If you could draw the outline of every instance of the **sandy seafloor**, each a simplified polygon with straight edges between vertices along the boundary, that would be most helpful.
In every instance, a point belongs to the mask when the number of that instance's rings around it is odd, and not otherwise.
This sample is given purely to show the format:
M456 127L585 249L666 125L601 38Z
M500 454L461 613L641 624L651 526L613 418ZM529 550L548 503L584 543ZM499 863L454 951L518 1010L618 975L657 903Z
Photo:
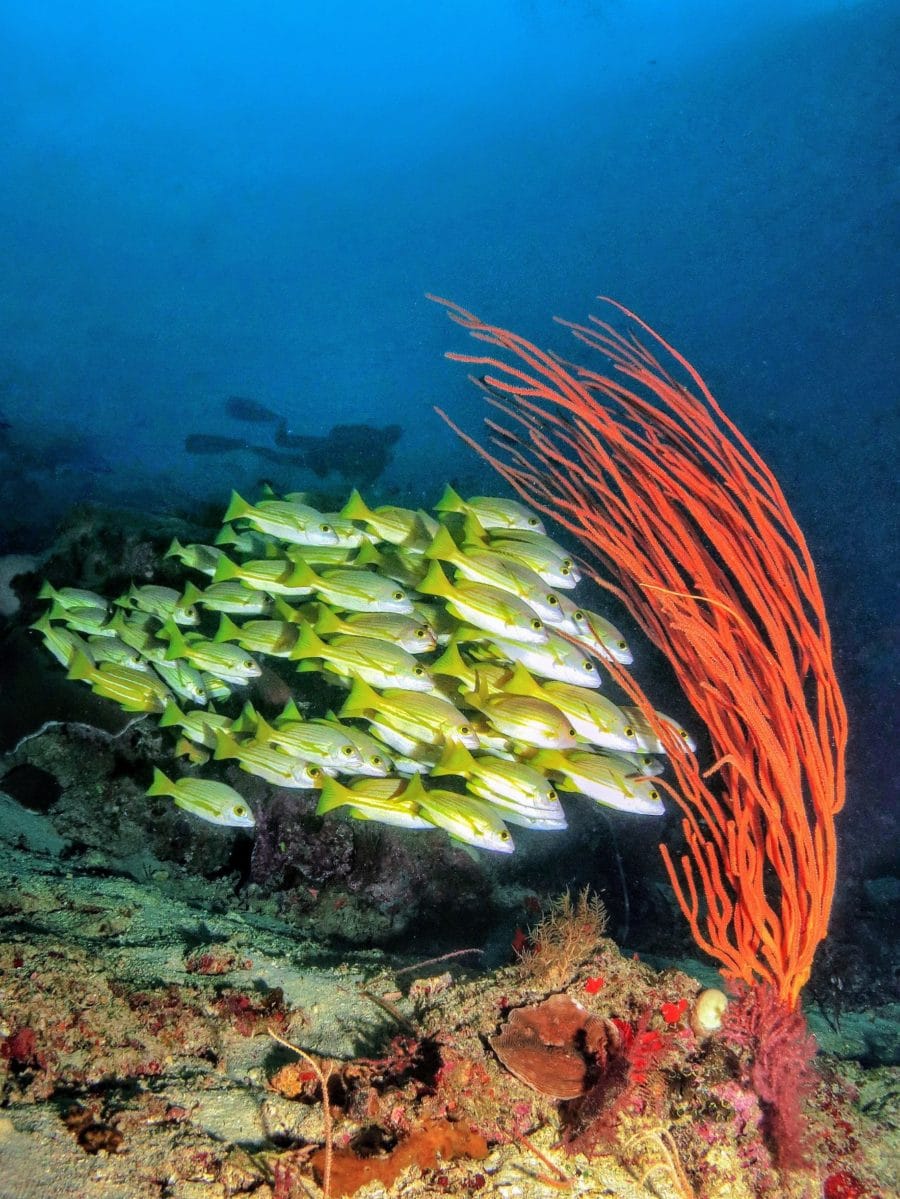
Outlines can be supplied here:
M140 855L148 879L98 874L103 855L94 850L67 859L68 844L47 820L3 798L0 895L5 927L0 952L0 999L6 1036L26 1022L37 1032L34 1060L4 1064L4 1108L0 1117L0 1193L3 1199L193 1197L296 1195L321 1193L302 1171L292 1190L272 1188L274 1163L290 1159L293 1146L322 1141L321 1110L311 1095L295 1100L273 1090L271 1079L291 1058L265 1031L270 1024L314 1053L345 1059L379 1055L402 1027L359 989L385 996L407 1018L479 1058L494 1077L497 1067L472 1029L497 1025L497 995L532 997L512 966L487 976L452 961L394 979L393 971L408 963L399 954L370 951L330 952L266 910L234 910L226 883L216 888ZM888 1196L900 1185L896 1068L862 1068L856 1059L896 1050L898 1012L895 1006L847 1014L838 1034L812 1012L810 1022L821 1048L822 1091L834 1104L825 1126L844 1121L842 1162L868 1185L862 1194ZM491 1195L529 1199L560 1194L634 1196L684 1194L664 1168L638 1183L642 1165L619 1155L569 1156L558 1149L551 1104L546 1106L532 1139L569 1178L569 1188L547 1185L548 1168L518 1142L497 1145L484 1160L463 1159L424 1173L413 1167L388 1188L372 1183L361 1195ZM584 978L617 970L641 974L631 985L646 994L691 994L716 977L689 961L660 974L635 964L606 940L569 982L572 995L585 999ZM725 1196L751 1195L725 1143L715 1148L718 1177L694 1193ZM821 1195L821 1169L782 1178L777 1195ZM116 1129L115 1148L88 1152L81 1120L99 1131ZM409 994L413 979L440 979L434 996L417 1003ZM198 938L213 959L221 974L198 973ZM535 1094L509 1077L510 1094L527 1103ZM352 1128L336 1109L337 1137Z

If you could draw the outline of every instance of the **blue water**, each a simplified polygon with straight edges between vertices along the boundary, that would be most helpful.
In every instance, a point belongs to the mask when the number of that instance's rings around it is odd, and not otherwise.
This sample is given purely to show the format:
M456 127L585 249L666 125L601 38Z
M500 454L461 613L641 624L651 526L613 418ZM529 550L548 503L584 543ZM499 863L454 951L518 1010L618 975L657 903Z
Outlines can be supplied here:
M869 831L847 841L875 872L889 864L879 847L896 778L888 724L900 653L896 595L897 297L896 121L897 5L879 0L634 0L305 3L64 3L0 4L0 419L0 495L5 521L0 550L39 551L72 502L87 499L185 511L275 473L249 452L194 456L183 449L188 433L254 438L258 432L224 414L226 396L248 396L284 414L292 432L325 435L335 424L401 425L393 460L366 497L427 503L446 477L478 490L492 483L430 410L436 400L472 429L481 413L461 371L441 358L464 339L422 295L434 290L554 347L569 349L550 315L585 316L598 292L615 296L643 315L696 363L720 399L779 474L810 541L828 599L856 736L851 766L852 813ZM324 463L278 482L346 493L351 482Z

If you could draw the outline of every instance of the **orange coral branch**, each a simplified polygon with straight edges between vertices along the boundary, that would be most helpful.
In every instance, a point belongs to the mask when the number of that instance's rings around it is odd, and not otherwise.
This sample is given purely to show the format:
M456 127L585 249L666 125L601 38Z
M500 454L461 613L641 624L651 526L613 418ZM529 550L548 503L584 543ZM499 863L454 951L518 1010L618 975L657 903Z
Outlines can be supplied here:
M845 799L846 714L835 676L830 635L818 582L807 545L773 473L715 401L696 369L643 321L615 301L604 300L651 338L667 367L635 336L592 316L586 326L561 321L580 342L604 355L607 374L572 365L446 300L432 296L476 339L511 356L447 354L478 369L487 399L509 423L486 422L499 454L490 453L440 414L526 501L580 539L598 563L594 579L621 597L638 623L669 658L681 685L709 732L716 763L705 774L668 726L658 721L646 697L626 672L615 668L616 679L644 712L669 752L677 786L667 789L680 808L687 851L676 861L664 845L660 849L677 898L698 943L732 980L768 982L791 1008L809 976L815 949L826 933L836 878L835 816Z

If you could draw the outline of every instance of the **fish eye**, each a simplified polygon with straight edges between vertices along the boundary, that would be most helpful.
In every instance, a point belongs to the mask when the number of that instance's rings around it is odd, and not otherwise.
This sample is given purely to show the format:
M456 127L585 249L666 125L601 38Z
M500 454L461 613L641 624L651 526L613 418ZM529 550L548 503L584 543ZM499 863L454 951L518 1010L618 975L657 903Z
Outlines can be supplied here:
M626 726L626 727L623 731L625 737L631 738L635 736L635 732L634 728L630 726Z
M244 660L243 667L246 669L251 670L254 668L255 664L253 660L248 658L249 659Z
M321 771L319 767L313 765L309 765L307 769L308 777L315 779L321 776Z
M341 752L344 756L352 756L353 752L353 748L349 745L342 747Z
M471 731L470 726L466 725L459 726L459 733L464 737L469 735Z
M528 517L528 525L531 527L536 527L539 523L536 517Z
M425 637L426 633L424 629L420 627L415 629L415 636L421 639Z
M558 598L553 594L551 593L546 596L546 602L551 606L556 605L558 606L559 602Z
M534 631L540 631L543 627L543 623L537 618L531 621L531 626Z
M553 788L549 788L547 794L547 798L552 801L554 801L558 799L557 793Z
M571 558L567 557L562 560L562 566L565 572L571 571L573 564Z
M426 674L424 668L418 666L413 669L413 674L417 677L422 677Z
M686 730L680 728L679 732L679 736L683 739L687 740L689 736Z
M649 792L649 795L652 800L655 800L659 798L659 792L654 789Z
M239 804L234 806L233 810L233 814L238 817L242 817L246 812L246 808L242 805Z
M370 760L372 765L381 768L384 764L383 759L379 756L373 756Z
M504 829L499 835L501 841L508 840L510 835L508 831Z
M564 576L568 576L571 572L571 566L567 565L563 563L560 568L561 574Z
M594 671L594 665L590 660L585 660L584 664L583 664L585 671L590 672Z
M575 729L571 727L568 730L569 735L574 738L577 734Z
M333 530L331 526L327 524L322 524L320 527L320 531L326 533L331 533Z
M617 645L620 650L624 650L627 648L627 644L624 640L620 640Z
M392 594L392 598L396 601L402 601L405 597L403 592L398 590Z

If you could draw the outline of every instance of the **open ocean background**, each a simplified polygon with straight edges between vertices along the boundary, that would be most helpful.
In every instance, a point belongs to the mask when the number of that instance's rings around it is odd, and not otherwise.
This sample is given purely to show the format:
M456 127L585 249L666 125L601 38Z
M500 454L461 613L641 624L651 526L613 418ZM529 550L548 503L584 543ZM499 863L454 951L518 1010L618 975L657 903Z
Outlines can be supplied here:
M186 513L269 478L281 486L345 496L368 454L331 439L311 468L286 468L244 448L199 455L185 450L188 435L258 440L260 431L225 415L227 396L249 397L281 413L292 433L325 438L337 424L373 427L401 426L391 461L364 490L369 502L432 503L448 478L467 491L491 491L494 480L431 412L436 401L474 430L482 403L442 353L466 341L422 295L433 290L541 343L571 350L550 316L585 317L597 292L614 296L642 315L690 359L779 476L810 543L828 602L853 729L849 807L841 829L848 867L869 875L888 872L897 831L896 703L900 658L897 581L898 365L897 77L900 10L888 0L569 0L457 0L453 3L78 3L0 3L0 552L40 553L73 503L87 501Z

